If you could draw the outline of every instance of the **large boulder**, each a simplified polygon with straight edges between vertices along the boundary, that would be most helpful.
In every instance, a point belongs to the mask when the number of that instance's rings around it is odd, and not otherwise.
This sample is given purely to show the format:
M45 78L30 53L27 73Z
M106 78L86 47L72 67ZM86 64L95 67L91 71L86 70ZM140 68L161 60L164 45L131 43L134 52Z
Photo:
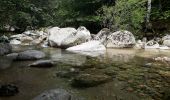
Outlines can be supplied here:
M106 50L105 46L99 41L93 40L85 43L83 43L79 45L68 48L65 50L72 51L101 51Z
M45 53L41 52L42 51L32 50L28 50L23 52L18 53L18 55L16 59L17 60L35 60L40 59L45 57Z
M49 34L49 45L55 47L60 47L63 45L61 45L64 39L68 38L70 35L76 34L77 30L74 28L62 28L54 27L48 30Z
M170 47L170 35L167 35L162 38L163 44L164 45Z
M131 32L122 30L123 31L118 31L110 34L107 38L107 40L105 44L106 44L106 47L111 48L126 48L133 47L135 44L136 43L135 38L133 34Z
M63 40L61 44L62 45L68 47L74 46L78 44L83 43L91 39L91 35L89 31L90 30L88 30L84 27L82 26L78 28L76 33L71 35Z
M49 42L50 46L56 47L60 47L65 48L77 45L85 42L91 39L91 36L89 30L88 30L84 27L83 26L79 27L77 30L74 28L62 28L54 27L50 29L48 30L50 31L48 31L50 35L49 36Z
M78 100L76 99L69 93L65 90L63 89L51 89L53 90L46 91L38 96L32 99L33 100Z
M12 46L10 44L6 43L0 43L0 56L3 55L7 54L12 52Z
M107 38L111 33L109 29L105 28L102 29L102 30L98 32L96 36L95 35L94 40L98 40L102 42L106 42Z

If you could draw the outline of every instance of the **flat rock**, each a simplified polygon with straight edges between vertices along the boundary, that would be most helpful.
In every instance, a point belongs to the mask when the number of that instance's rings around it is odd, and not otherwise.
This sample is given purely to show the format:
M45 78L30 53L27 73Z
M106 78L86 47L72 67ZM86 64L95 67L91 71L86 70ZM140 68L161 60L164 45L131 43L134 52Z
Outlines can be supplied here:
M29 50L19 53L18 54L16 61L17 60L34 60L41 59L45 57L45 53L37 50Z
M105 51L106 50L105 46L99 41L94 40L90 41L89 41L76 46L71 47L66 49L66 50L71 51L89 51L87 52L92 51Z
M50 60L41 60L37 61L29 65L29 67L34 67L47 68L52 67L54 64L54 62Z

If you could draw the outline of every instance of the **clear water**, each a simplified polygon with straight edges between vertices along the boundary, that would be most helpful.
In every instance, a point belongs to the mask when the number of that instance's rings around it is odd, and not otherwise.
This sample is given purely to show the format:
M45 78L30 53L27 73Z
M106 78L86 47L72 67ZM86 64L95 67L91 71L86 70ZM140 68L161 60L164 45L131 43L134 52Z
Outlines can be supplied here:
M105 52L92 52L76 53L68 52L64 50L53 48L48 48L26 47L15 47L14 51L17 52L22 51L28 49L37 49L45 52L49 56L44 59L51 59L56 62L56 67L43 69L39 68L31 68L26 66L34 61L19 61L15 62L0 56L0 83L4 84L5 83L10 83L14 84L18 86L20 92L16 96L8 97L0 97L0 100L30 100L41 93L46 90L57 88L62 88L67 90L73 94L86 100L154 100L152 99L161 100L164 96L164 90L170 87L170 82L166 79L169 78L170 68L168 62L157 62L152 60L153 57L166 56L170 57L170 51L148 50L121 49L109 49ZM116 72L115 76L112 81L94 87L79 89L81 88L73 88L70 84L71 79L67 79L58 77L56 77L55 72L65 70L73 67L74 66L82 66L88 62L93 64L94 68L87 68L83 73L89 72L100 73L106 70L111 70ZM98 68L102 63L103 68ZM149 66L144 66L149 63L152 64ZM158 72L165 72L165 75ZM92 63L97 62L94 64Z

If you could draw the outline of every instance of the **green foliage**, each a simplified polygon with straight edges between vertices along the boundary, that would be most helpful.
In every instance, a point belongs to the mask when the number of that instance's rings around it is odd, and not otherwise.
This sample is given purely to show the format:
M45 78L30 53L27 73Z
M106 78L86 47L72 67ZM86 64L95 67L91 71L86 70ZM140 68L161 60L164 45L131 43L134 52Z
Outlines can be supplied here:
M53 0L1 0L0 3L0 21L1 19L0 26L1 28L7 25L9 25L14 27L18 29L20 29L20 31L24 31L25 29L29 27L32 28L42 27L51 25L54 21L53 19L53 15L56 9L57 4L55 3L58 3L53 1Z
M102 27L108 27L114 31L121 29L125 29L130 31L134 31L136 32L142 28L142 23L144 23L144 17L146 16L147 0L0 0L0 30L6 26L12 26L21 31L23 31L26 29L35 29L41 27L53 26L66 27L68 26L77 27L82 25L85 26L92 31L95 32L99 31ZM170 18L170 11L169 7L170 1L168 0L152 0L152 11L151 18L152 20L156 20L160 19L162 20L166 20ZM102 22L102 26L101 25Z
M122 29L126 30L135 31L133 30L138 30L142 28L141 26L144 21L145 13L146 13L146 9L145 4L146 4L146 0L117 0L114 6L107 7L109 6L103 6L99 12L100 17L101 15L101 20L103 20L103 25L113 30L114 31Z
M155 0L151 3L153 4L152 11L152 20L165 20L170 19L170 8L169 4L170 6L170 1L168 0Z

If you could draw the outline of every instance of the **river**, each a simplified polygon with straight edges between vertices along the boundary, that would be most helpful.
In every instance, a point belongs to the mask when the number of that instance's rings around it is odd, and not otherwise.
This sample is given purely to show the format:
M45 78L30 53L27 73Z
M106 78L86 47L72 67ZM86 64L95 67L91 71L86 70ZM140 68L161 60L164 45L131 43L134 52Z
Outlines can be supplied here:
M58 88L62 88L70 92L78 97L84 98L84 100L155 100L162 100L165 96L165 90L170 87L170 81L168 80L170 77L170 67L168 62L155 61L151 58L158 57L170 57L170 51L166 50L161 51L159 50L145 50L123 49L109 49L105 52L74 52L69 52L61 49L53 48L46 48L23 46L25 47L15 47L13 51L17 52L30 49L36 49L45 52L48 56L44 59L50 59L56 62L55 66L51 68L32 68L27 66L34 61L12 61L4 57L0 57L0 83L4 84L5 83L9 83L14 84L19 87L19 92L17 95L9 97L0 97L0 100L29 100L33 99L33 98L46 90ZM111 76L112 80L108 82L98 85L92 87L84 88L76 88L71 85L71 81L74 77L65 78L56 76L56 73L60 71L67 71L74 68L81 70L80 73L88 73L99 74L104 73ZM87 64L94 67L85 68L82 66L87 66Z

